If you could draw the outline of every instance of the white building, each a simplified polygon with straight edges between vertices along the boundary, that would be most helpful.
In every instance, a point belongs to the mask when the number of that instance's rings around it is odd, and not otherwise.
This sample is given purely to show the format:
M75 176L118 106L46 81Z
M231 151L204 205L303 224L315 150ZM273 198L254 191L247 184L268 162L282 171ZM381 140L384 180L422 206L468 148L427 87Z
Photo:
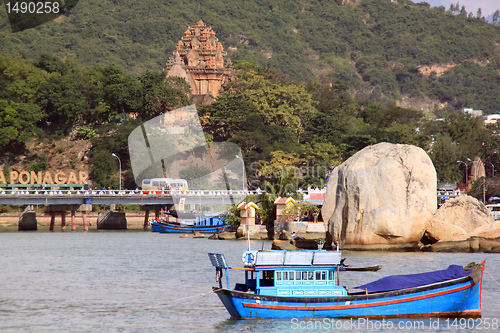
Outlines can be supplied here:
M463 111L463 113L468 113L474 116L475 117L481 117L483 114L482 110L475 110L471 108L464 108Z
M497 122L500 118L500 114L489 114L491 115L487 115L483 116L485 126L487 124L493 124Z

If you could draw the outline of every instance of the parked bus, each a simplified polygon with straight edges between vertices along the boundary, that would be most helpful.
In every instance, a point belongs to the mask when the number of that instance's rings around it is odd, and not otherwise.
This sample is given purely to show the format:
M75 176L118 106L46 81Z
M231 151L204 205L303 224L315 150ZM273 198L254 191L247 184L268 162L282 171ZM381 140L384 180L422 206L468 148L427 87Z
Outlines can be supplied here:
M160 178L153 178L151 179L142 179L142 193L148 194L151 192L158 194L171 194L170 190L171 191L188 191L188 182L184 179Z

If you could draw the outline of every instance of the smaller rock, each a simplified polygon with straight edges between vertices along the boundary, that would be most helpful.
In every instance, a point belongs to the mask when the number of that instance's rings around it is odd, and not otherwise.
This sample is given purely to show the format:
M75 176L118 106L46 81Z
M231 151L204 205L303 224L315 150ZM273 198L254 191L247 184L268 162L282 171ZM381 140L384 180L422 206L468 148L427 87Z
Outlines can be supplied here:
M206 235L202 234L204 233L195 232L193 236L193 238L206 238Z
M189 238L189 235L186 233L184 233L180 235L179 238Z
M291 239L291 236L288 235L287 231L283 230L279 235L279 240L287 240Z
M421 248L421 251L428 252L449 252L472 253L478 252L491 253L500 253L500 238L490 238L472 237L466 240L452 241L441 241L434 244L425 246Z
M317 250L318 248L318 244L316 240L310 239L299 239L301 240L296 240L294 245L298 248L301 249L306 249Z
M500 238L490 238L486 239L482 238L479 238L479 251L487 253L500 253Z
M472 197L465 195L449 200L437 210L427 226L425 232L425 238L431 241L430 243L437 241L459 241L466 240L472 236L485 231L490 230L495 228L495 222L491 211L485 207L483 203Z
M219 240L234 240L236 239L236 235L235 232L222 232L217 234Z
M236 236L234 237L238 238L245 237L246 235L246 231L241 228L238 228L236 231Z

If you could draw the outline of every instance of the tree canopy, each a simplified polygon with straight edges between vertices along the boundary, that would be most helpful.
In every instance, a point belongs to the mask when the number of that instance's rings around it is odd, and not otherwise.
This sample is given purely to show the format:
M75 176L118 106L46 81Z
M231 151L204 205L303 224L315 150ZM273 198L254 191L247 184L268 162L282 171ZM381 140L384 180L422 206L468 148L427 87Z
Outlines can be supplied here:
M486 113L494 113L499 109L498 70L500 52L497 46L500 42L498 10L493 16L493 24L486 23L480 12L470 14L465 7L455 3L448 9L410 1L371 0L347 1L340 0L308 2L291 0L262 2L205 0L198 4L179 2L169 3L153 0L126 3L109 0L96 1L91 0L80 3L67 14L41 26L12 34L5 12L0 12L4 19L0 25L1 51L23 59L39 58L36 65L48 73L65 75L67 70L59 59L74 58L84 66L113 67L133 76L141 75L147 71L157 73L161 71L187 26L201 19L213 28L232 61L247 60L253 62L257 68L268 66L301 82L312 80L323 83L340 80L348 86L357 100L377 101L387 106L405 98L430 99L438 106L444 103L456 111L466 106L481 109ZM125 110L135 106L127 104L125 94L134 87L122 82L124 91L116 91L116 98L122 98L120 106ZM115 73L110 80L127 80ZM293 117L282 121L294 122Z

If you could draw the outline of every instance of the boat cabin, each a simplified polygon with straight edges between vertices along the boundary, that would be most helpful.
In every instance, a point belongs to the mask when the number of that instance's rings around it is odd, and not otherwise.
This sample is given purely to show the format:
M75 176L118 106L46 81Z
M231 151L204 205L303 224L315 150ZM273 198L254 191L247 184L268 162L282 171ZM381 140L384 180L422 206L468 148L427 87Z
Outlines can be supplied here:
M212 215L206 214L196 214L196 220L194 224L196 226L212 226L223 225L225 224L220 215L222 213L217 213Z
M234 290L254 293L259 295L293 297L319 297L346 296L348 290L338 285L338 270L340 263L341 251L314 250L308 251L284 251L274 250L272 251L245 251L242 258L246 267L241 269L245 270L245 283L236 283Z

